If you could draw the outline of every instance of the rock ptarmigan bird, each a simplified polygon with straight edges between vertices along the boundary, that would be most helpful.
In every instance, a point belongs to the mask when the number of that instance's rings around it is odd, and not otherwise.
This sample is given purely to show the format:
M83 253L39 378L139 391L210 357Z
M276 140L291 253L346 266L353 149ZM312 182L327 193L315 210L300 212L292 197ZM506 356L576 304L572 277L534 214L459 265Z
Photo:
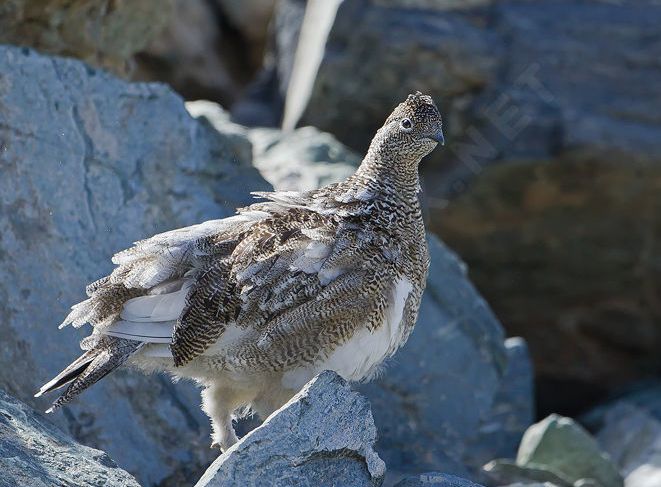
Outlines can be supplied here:
M203 408L212 420L212 445L225 450L237 441L231 421L235 411L251 409L263 418L282 405L316 374L329 368L350 381L366 380L375 375L381 363L405 343L415 323L427 275L429 260L419 199L418 163L443 140L441 115L431 98L418 92L397 107L378 131L356 173L344 181L314 191L254 193L264 200L237 211L237 215L155 235L112 257L116 267L111 274L87 286L88 299L74 306L61 326L91 324L94 332L80 343L84 353L57 376L42 387L36 396L69 385L48 411L56 409L124 363L149 371L166 371L178 377L192 378L203 386Z

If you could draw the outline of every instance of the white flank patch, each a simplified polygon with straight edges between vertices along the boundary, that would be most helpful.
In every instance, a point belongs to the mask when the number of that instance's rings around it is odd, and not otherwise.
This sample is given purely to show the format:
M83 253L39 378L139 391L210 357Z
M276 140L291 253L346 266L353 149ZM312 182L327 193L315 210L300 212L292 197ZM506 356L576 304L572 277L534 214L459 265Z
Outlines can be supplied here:
M352 336L347 342L335 349L327 359L312 368L295 369L284 374L282 381L283 387L299 388L309 379L323 370L333 370L345 379L351 381L359 381L370 377L378 371L378 366L398 347L403 335L402 321L405 303L414 286L407 279L401 278L396 283L393 289L392 299L382 325L372 332L363 327Z

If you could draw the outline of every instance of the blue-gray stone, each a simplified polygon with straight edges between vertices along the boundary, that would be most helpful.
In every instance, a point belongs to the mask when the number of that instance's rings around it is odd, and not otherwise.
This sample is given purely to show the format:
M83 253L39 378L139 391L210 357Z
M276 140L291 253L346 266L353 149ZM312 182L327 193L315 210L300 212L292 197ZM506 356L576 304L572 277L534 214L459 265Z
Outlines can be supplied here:
M0 390L0 487L28 486L33 487L71 486L86 487L111 486L116 487L139 487L138 482L130 475L116 465L108 455L103 452L79 444L25 404Z
M241 485L300 487L332 486L337 487L364 487L381 485L385 471L385 465L374 450L377 433L368 401L354 390L334 372L326 371L316 377L285 405L266 419L264 423L243 438L215 461L199 481L195 487L230 487Z

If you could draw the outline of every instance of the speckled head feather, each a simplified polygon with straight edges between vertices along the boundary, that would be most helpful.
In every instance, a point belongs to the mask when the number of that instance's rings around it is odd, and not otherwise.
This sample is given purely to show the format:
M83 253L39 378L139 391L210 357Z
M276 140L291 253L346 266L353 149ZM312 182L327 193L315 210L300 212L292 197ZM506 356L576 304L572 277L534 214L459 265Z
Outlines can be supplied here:
M395 108L373 140L369 151L373 153L378 152L381 158L397 159L401 162L409 162L416 163L435 148L438 143L444 145L444 138L442 128L442 119L438 109L431 97L420 92L411 94Z
M439 111L431 96L422 94L419 90L414 94L409 94L406 100L399 104L388 118L386 124L395 118L402 117L408 117L414 122L423 124L427 124L434 130L438 125L442 125L442 119Z

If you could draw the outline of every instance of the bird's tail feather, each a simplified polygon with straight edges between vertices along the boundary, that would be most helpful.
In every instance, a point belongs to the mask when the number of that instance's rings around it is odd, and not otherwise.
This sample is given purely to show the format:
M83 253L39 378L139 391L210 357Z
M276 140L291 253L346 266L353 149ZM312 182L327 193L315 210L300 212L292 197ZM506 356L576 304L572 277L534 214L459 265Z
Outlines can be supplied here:
M45 393L58 389L68 384L68 388L52 405L46 412L49 413L69 402L76 396L89 387L126 362L128 358L140 349L143 343L136 341L107 336L103 336L96 345L82 355L39 390L34 397L38 397Z

